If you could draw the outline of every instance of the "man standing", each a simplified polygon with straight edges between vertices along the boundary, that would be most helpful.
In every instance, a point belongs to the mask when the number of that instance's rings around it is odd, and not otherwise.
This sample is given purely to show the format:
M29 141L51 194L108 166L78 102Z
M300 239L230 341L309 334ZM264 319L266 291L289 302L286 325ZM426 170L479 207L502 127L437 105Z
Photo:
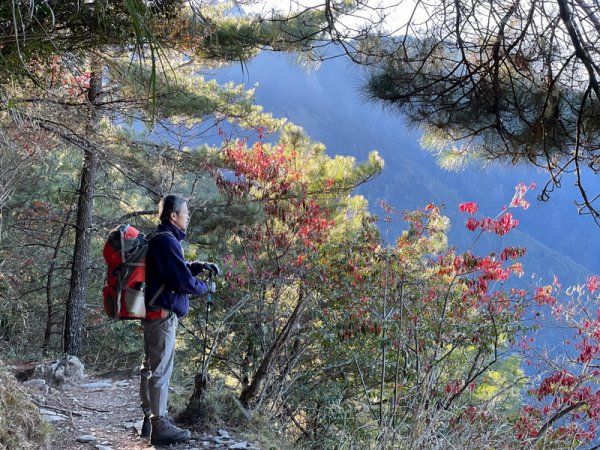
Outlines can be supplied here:
M215 263L194 262L190 263L185 260L181 246L189 220L188 204L185 198L177 195L166 195L159 204L159 213L160 224L157 228L157 235L150 240L146 261L146 303L149 310L164 310L163 319L141 321L144 332L144 357L140 371L140 396L144 417L141 436L146 437L151 436L151 445L167 445L187 440L192 436L189 430L178 428L167 414L167 405L170 381L173 369L176 331L179 319L187 314L189 307L188 295L200 295L210 291L215 293L215 283L202 281L194 277L204 270L220 275L219 267Z

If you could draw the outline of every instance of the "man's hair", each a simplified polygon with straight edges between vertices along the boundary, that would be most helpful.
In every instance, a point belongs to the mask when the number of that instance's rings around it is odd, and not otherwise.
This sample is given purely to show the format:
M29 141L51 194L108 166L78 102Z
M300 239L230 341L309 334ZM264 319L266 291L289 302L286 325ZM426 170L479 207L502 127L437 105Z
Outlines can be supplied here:
M163 224L167 224L170 223L170 216L172 212L178 213L182 210L183 205L187 203L187 199L179 195L173 194L169 194L162 198L159 204L158 214L160 222Z

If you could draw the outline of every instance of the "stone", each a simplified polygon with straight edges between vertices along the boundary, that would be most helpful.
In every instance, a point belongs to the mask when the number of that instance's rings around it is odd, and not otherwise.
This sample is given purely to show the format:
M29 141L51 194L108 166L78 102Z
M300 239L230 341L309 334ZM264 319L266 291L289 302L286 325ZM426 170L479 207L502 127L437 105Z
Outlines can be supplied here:
M248 447L248 446L247 442L243 441L231 445L227 448L231 450L247 449Z
M129 381L125 380L121 380L114 383L114 386L123 387L128 386L130 385Z
M138 435L142 435L141 434L143 423L143 419L137 421L134 424L133 422L133 427ZM130 428L132 427L127 427Z
M86 383L81 385L81 387L88 389L101 389L108 388L112 387L112 384L107 382L94 382L90 383Z
M95 448L98 450L112 450L112 447L105 445L102 445L100 444L95 446Z
M64 416L56 414L42 414L42 418L46 421L50 423L57 422L65 421L67 418Z
M34 370L34 378L43 379L51 386L56 387L60 387L67 382L76 382L80 380L84 377L84 366L77 357L68 355L50 364L41 364L36 366Z
M42 416L42 418L48 422L58 422L66 420L67 418L65 415L59 414L51 410L40 408L40 413Z
M220 429L218 431L219 436L224 438L227 439L231 439L230 435L229 434L226 430Z
M46 386L46 380L42 379L33 379L23 382L23 385L30 387L42 388Z
M81 443L91 443L96 441L97 439L97 437L93 435L81 435L83 436L79 436L76 440Z
M47 404L47 402L46 397L45 397L42 395L32 395L32 400L39 405L43 405Z
M224 445L225 444L230 444L232 441L233 440L229 438L229 439L218 437L216 437L212 440L218 444Z

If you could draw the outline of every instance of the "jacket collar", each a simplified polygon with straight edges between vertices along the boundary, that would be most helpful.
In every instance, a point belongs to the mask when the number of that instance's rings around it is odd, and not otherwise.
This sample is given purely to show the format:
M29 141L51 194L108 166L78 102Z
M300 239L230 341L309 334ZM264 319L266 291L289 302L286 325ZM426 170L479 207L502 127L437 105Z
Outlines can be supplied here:
M158 231L164 231L171 232L175 237L178 241L180 241L184 239L186 235L186 233L178 228L174 225L170 223L168 224L159 224L157 228Z

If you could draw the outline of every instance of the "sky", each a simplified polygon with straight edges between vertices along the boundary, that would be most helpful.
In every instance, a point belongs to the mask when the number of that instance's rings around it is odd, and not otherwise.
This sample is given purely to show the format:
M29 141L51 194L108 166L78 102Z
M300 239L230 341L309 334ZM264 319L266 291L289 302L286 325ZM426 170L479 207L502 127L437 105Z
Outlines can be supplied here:
M422 7L415 9L417 3L413 0L366 0L361 2L362 6L359 12L345 16L340 20L341 30L356 30L366 26L371 26L376 23L385 23L385 31L396 34L411 17L415 23L423 23L427 15ZM308 8L324 8L324 0L285 1L265 0L249 5L243 5L242 10L247 13L257 14L263 17L268 17L274 13L288 14L304 10Z

